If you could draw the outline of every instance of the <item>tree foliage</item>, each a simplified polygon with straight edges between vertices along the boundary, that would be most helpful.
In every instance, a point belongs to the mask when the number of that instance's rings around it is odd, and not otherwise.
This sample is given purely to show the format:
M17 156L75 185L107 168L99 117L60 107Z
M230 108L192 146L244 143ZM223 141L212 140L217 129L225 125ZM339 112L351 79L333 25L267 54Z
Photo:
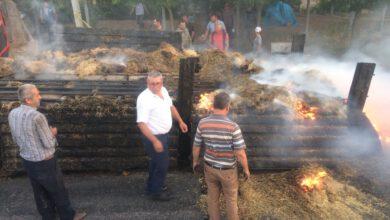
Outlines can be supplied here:
M316 11L324 13L325 12L329 12L333 6L334 11L339 12L349 12L353 11L359 13L361 10L366 9L371 9L381 4L387 3L388 5L390 2L390 0L320 0L320 2L315 9Z

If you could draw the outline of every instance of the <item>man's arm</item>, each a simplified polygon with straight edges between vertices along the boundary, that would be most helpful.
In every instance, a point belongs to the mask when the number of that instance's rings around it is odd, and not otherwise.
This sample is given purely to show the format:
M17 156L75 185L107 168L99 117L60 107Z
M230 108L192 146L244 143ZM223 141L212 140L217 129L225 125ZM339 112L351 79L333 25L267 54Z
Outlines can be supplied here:
M35 125L38 132L39 137L42 143L45 148L54 148L57 144L56 138L55 137L52 131L49 126L47 121L44 115L40 114L34 119L35 121Z
M243 170L247 178L249 178L250 174L247 158L246 154L245 149L241 149L239 150L235 150L234 152L237 159L239 163L240 163L243 168Z
M200 145L193 145L192 153L193 161L193 169L195 169L195 168L199 163L199 157L201 148Z
M138 125L139 129L140 129L142 134L152 143L156 151L157 152L161 152L163 151L163 147L162 144L155 135L153 135L151 131L147 125L143 122L139 122Z
M233 132L233 145L234 153L239 163L240 163L247 178L249 178L250 174L247 158L245 148L246 150L245 142L243 138L241 130L237 124Z
M172 116L179 124L179 126L182 132L185 133L188 131L188 127L187 126L182 119L175 106L172 105L171 108L171 112Z
M14 124L13 120L14 122L14 117L12 112L11 112L8 117L9 126L11 131L12 138L14 143L17 144L16 134L14 134L14 130L16 129L13 129Z
M202 140L201 129L200 131L199 125L198 125L195 136L193 146L192 152L193 162L193 170L199 163L199 157L201 148Z
M191 39L194 39L195 35L195 31L193 25L191 28L191 31L189 31L190 33Z
M202 35L202 40L205 41L206 41L210 33L210 23L208 23L206 29L205 33Z
M209 34L209 28L207 28L204 34L204 37L207 38Z
M228 50L230 45L230 38L227 32L226 33L226 38L225 45L225 49Z

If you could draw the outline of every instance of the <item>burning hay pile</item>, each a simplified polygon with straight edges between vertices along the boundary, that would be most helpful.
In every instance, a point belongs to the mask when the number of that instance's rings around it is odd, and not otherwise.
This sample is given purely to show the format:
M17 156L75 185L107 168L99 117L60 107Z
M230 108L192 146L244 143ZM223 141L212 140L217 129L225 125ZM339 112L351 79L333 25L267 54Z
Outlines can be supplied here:
M231 94L232 102L232 108L235 113L242 114L248 113L248 111L255 111L261 113L267 111L271 111L276 112L288 110L295 114L296 118L315 120L318 115L327 115L331 114L346 118L345 111L345 106L343 102L321 95L308 92L297 91L287 86L278 86L259 84L250 73L257 73L261 74L261 68L257 66L250 60L246 60L244 56L238 53L226 53L216 50L206 50L200 54L200 61L202 68L199 74L200 79L206 81L220 82L222 87ZM211 109L204 106L204 102L213 102L206 99L211 99L219 91L218 90L208 94L201 94L196 103L195 109L199 115L203 115Z
M230 94L232 101L232 110L234 114L241 114L250 113L255 110L256 112L261 113L268 111L271 111L275 113L279 112L288 111L293 118L300 119L316 120L321 117L325 117L328 115L336 115L340 118L346 118L346 107L342 101L333 99L329 97L324 97L306 92L294 93L283 87L279 87L259 84L248 76L237 76L228 81L229 86L225 89L230 92ZM194 108L199 116L203 116L211 112L214 96L222 90L216 90L213 92L201 94L195 101Z
M286 172L256 174L252 175L248 181L240 180L239 197L238 203L240 215L244 219L259 219L263 218L276 219L384 219L388 218L385 210L389 209L389 205L374 196L365 193L347 183L334 178L329 170L320 166L313 165ZM207 209L206 195L201 195L198 204L205 214ZM221 199L221 204L224 204L222 194ZM225 210L224 205L222 205L222 210Z
M235 114L250 114L254 111L258 113L271 112L277 113L286 111L292 113L295 118L313 120L317 119L318 117L332 115L341 118L346 118L346 107L344 101L327 96L307 91L300 90L297 85L290 83L286 85L278 85L259 83L257 80L258 76L267 73L262 73L262 68L255 65L252 60L247 60L242 54L236 53L227 53L216 50L206 50L200 53L200 63L202 67L199 74L200 81L219 82L220 86L231 94L232 102L232 109ZM219 91L215 91L209 94L201 94L201 96L195 99L197 114L202 116L211 109L206 107L202 102L211 102L206 99L212 99L212 96ZM314 70L310 70L304 74L308 80L316 80L328 84L332 84L325 78L321 78L319 74ZM198 99L201 104L199 105Z
M167 75L178 76L179 68L179 62L180 58L196 55L196 52L187 51L186 53L182 53L168 43L162 43L158 50L151 52L143 52L128 48L112 48L100 47L92 49L87 49L79 52L66 54L62 51L45 51L34 54L30 54L16 57L13 67L2 63L12 64L14 61L0 60L1 68L7 68L8 71L2 71L2 73L9 72L10 74L19 73L23 73L28 78L33 78L42 74L50 75L54 78L59 77L58 75L75 75L81 79L93 75L108 75L112 74L127 75L135 75L145 73L152 71L159 71Z
M150 52L143 52L128 48L113 48L101 47L90 49L86 49L79 52L71 53L65 53L62 51L44 51L21 55L15 58L15 60L0 60L1 67L8 70L1 73L18 74L26 78L35 78L43 75L47 78L57 78L73 76L83 79L89 76L98 75L124 75L130 76L137 75L153 71L158 71L170 76L178 76L179 72L180 59L187 57L200 57L200 61L202 68L200 75L202 80L220 82L226 81L227 78L237 73L257 73L261 71L261 68L255 65L252 60L247 60L242 54L235 52L224 52L217 50L206 50L199 53L193 50L188 50L180 51L171 45L163 42L157 50Z

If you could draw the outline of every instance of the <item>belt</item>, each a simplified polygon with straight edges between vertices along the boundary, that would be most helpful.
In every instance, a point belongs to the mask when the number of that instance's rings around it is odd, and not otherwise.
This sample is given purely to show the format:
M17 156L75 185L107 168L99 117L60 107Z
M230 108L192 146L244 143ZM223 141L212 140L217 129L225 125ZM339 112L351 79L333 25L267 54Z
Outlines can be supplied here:
M236 166L232 167L220 167L213 165L210 163L206 161L204 161L206 165L207 165L212 168L219 170L228 170L236 168L234 167Z

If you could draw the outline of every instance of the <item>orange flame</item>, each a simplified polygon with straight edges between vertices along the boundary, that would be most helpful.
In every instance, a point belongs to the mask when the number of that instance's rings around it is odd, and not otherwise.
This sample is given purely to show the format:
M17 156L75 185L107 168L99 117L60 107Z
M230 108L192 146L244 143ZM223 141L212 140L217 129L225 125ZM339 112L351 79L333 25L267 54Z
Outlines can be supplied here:
M294 105L295 111L300 118L307 119L315 120L317 115L318 109L318 107L313 107L309 106L304 102L300 100L299 100L294 103Z
M204 93L200 95L199 101L196 108L199 110L205 110L210 111L212 109L213 103L213 97L212 93Z
M316 174L317 175L312 175L308 177L304 177L301 182L300 185L303 189L305 192L315 190L313 189L317 189L320 190L323 184L323 180L322 179L328 174L324 171L321 171Z

